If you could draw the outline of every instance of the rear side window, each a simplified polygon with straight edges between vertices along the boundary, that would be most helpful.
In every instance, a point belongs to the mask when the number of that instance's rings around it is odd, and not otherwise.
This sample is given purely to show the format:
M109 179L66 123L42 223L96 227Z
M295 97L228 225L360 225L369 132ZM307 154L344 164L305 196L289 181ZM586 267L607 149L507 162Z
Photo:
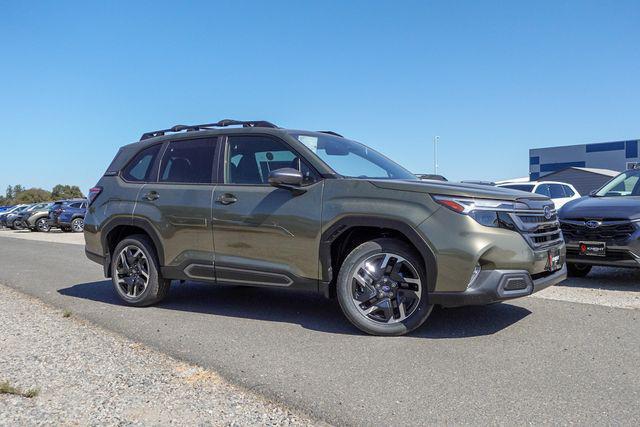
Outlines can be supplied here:
M563 188L563 186L559 184L549 184L549 188L550 194L553 199L566 197Z
M563 187L565 194L566 197L572 197L576 194L575 193L569 186L564 185Z
M163 156L160 171L160 182L181 183L199 183L204 184L213 182L214 172L214 158L216 143L214 139L196 139L192 140L182 140L170 142Z
M149 177L156 157L161 147L160 143L155 145L147 148L138 153L129 163L125 168L122 175L125 180L129 181L140 182L149 181Z

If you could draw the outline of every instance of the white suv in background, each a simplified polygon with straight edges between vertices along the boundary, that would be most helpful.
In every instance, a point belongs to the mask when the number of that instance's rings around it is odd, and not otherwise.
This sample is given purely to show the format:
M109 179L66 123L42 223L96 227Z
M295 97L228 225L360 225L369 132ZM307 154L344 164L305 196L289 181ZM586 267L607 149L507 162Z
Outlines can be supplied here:
M566 183L550 181L538 181L540 182L506 183L499 184L496 186L544 195L551 198L554 203L556 209L560 209L567 202L581 197L578 191L571 185Z

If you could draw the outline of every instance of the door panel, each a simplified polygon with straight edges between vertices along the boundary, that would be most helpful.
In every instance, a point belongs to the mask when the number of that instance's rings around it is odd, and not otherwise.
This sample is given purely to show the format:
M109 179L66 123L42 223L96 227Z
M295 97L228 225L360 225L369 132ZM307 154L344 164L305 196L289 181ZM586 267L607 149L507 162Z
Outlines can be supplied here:
M281 286L288 286L292 284L290 279L305 278L316 280L318 276L318 264L321 221L321 208L323 181L306 187L306 193L295 196L288 190L265 186L231 185L219 185L214 192L213 227L216 245L216 270L218 281L223 282ZM232 196L237 200L232 203L224 203L224 196ZM268 273L266 277L258 272Z
M299 154L295 152L284 141L266 136L229 136L220 160L224 165L223 178L226 183L217 185L214 193L213 228L216 245L216 276L219 282L286 287L296 285L317 287L322 197L324 183ZM272 187L268 183L268 173L281 168L293 168L301 171L305 181L302 194L285 189Z
M216 139L175 140L167 144L158 171L158 182L146 183L139 193L138 200L134 212L134 217L145 219L151 224L160 237L163 245L164 264L165 270L172 272L183 272L186 276L203 280L215 280L214 263L214 244L211 224L212 212L212 199L215 188L213 182Z

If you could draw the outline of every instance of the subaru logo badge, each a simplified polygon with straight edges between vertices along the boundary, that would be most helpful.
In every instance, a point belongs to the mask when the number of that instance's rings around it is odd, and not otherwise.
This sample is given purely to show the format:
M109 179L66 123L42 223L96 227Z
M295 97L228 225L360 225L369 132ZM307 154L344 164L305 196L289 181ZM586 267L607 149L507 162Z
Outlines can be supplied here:
M544 206L543 211L545 219L550 220L552 216L551 210L549 206Z
M598 228L601 224L601 222L593 220L588 220L590 221L586 221L585 224L588 228L593 229L594 229Z

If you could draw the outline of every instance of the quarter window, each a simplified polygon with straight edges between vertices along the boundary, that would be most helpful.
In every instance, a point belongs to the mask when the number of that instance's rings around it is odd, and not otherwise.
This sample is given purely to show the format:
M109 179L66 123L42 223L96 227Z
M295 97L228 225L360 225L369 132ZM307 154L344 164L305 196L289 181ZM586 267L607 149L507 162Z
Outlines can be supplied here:
M305 185L315 182L317 178L310 168L300 157L281 141L265 137L230 137L226 157L225 183L262 185L268 183L269 172L283 168L292 168L301 172L303 176Z
M134 156L134 157L123 171L123 178L128 181L140 182L141 181L149 181L149 176L151 172L153 164L161 146L159 143L143 150Z
M212 183L214 174L214 156L216 144L214 140L208 139L196 139L192 140L182 140L170 142L162 159L159 182L186 183Z
M572 197L576 194L575 193L569 186L565 185L563 187L565 195L565 197Z

